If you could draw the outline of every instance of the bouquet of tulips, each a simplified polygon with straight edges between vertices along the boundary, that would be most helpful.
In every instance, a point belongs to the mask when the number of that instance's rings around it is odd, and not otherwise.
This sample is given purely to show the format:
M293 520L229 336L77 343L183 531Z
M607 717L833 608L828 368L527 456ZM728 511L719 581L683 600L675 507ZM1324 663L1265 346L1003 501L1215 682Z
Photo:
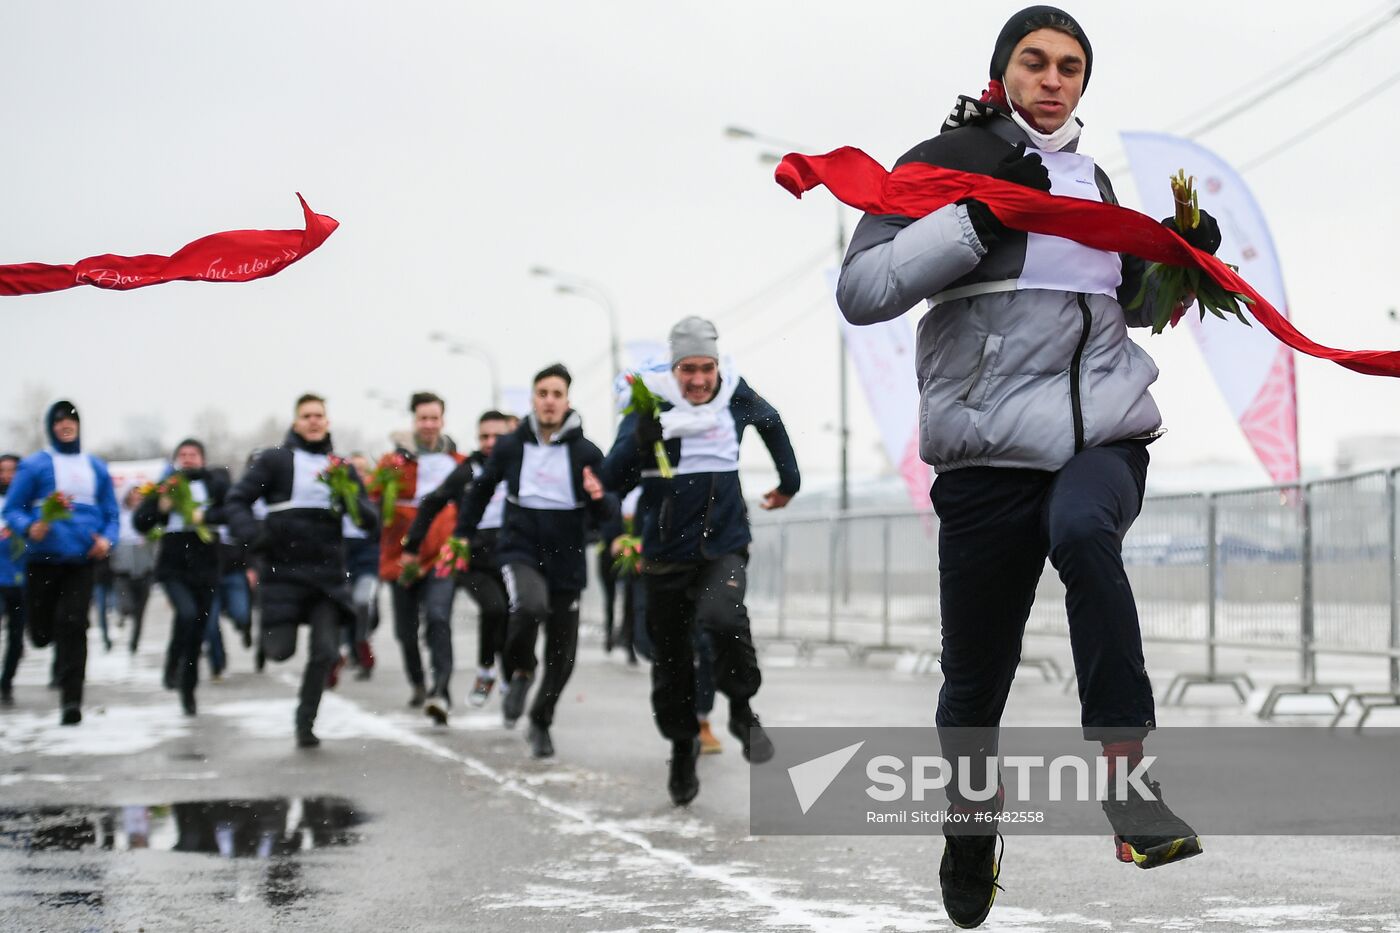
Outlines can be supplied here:
M317 476L317 480L329 487L333 507L350 516L352 523L360 525L359 498L359 485L352 476L352 467L348 461L335 455L330 455L325 469Z
M636 576L640 571L642 555L641 551L642 543L640 537L629 533L621 536L615 543L618 549L613 565L614 572L623 577Z
M401 585L406 587L411 586L418 581L424 576L425 572L421 563L417 559L406 562L402 567L397 582Z
M1241 293L1229 292L1196 266L1181 266L1153 263L1147 267L1142 288L1128 306L1128 310L1135 310L1143 306L1150 286L1155 288L1152 332L1159 335L1171 323L1176 309L1183 306L1193 294L1203 320L1207 311L1224 320L1228 312L1248 326L1252 326L1241 310L1239 302L1252 303L1251 299ZM1188 177L1182 169L1170 179L1175 209L1174 222L1178 233L1197 228L1200 221L1198 192L1194 188L1194 176ZM1230 265L1231 270L1237 270L1238 266Z
M449 538L440 551L435 566L435 575L442 578L455 574L464 573L470 568L470 545L467 540L453 536Z
M41 501L38 521L50 525L55 522L72 519L73 496L56 490ZM25 549L25 542L21 537L13 534L9 528L5 527L0 532L0 540L8 539L10 543L11 555L13 559L18 559Z
M378 496L381 501L381 514L384 527L388 527L393 524L399 493L404 479L403 472L407 465L409 459L400 453L394 453L375 469L370 478L368 489L371 495Z
M640 374L632 372L625 377L630 389L630 401L623 414L636 413L639 418L660 419L660 405L662 400L647 387ZM654 445L654 452L658 471L663 479L673 478L674 472L662 440L657 440Z
M59 521L70 520L73 516L71 510L74 502L73 497L63 492L55 491L47 496L41 503L38 521L50 524Z
M174 473L154 489L154 494L168 497L172 504L172 510L179 514L186 526L194 531L202 543L209 544L214 541L214 533L201 521L196 521L195 513L200 509L194 500L188 478L180 473Z

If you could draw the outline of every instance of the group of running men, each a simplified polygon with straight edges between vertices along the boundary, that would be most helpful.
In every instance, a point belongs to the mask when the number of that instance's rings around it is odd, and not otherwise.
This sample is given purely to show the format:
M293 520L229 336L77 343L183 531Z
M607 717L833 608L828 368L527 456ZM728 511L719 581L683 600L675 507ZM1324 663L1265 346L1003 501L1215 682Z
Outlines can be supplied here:
M1047 557L1063 581L1085 738L1101 744L1109 771L1139 767L1157 715L1121 543L1141 508L1152 444L1164 431L1150 388L1158 369L1126 329L1150 325L1157 282L1142 258L1014 228L977 197L964 197L918 217L867 212L854 232L837 285L837 304L852 325L879 324L927 304L919 329L920 455L939 475L929 494L938 518L942 685L935 719L950 762L997 757L997 733L1018 664L1026 622ZM672 329L670 367L643 377L661 400L662 415L629 414L607 456L583 436L563 366L546 367L534 379L532 413L513 430L503 424L489 456L463 464L440 436L442 403L433 396L415 398L416 449L397 453L416 469L382 539L381 577L397 580L394 605L415 703L443 722L451 705L450 583L404 582L404 572L433 564L452 537L472 543L484 618L491 585L509 594L503 638L499 606L481 631L501 660L506 722L522 716L532 686L529 739L534 755L549 756L555 706L574 663L586 528L613 515L619 494L639 485L646 629L654 646L652 705L659 730L672 744L670 794L680 804L698 793L694 627L710 634L716 686L729 698L730 727L751 761L767 760L774 750L750 704L762 681L743 603L749 531L738 479L739 438L755 425L773 456L781 480L761 504L781 509L798 490L799 472L781 419L719 355L713 325L690 317ZM1013 14L995 38L984 92L959 96L939 132L899 159L1063 197L1117 203L1110 178L1078 145L1082 124L1075 114L1092 72L1095 53L1081 24L1062 9L1036 5ZM297 714L298 742L313 746L316 703L338 653L338 626L356 614L343 564L343 516L318 478L331 451L323 400L305 395L284 445L261 453L221 500L218 482L197 483L208 510L262 556L263 648L270 659L290 656L298 623L310 623L313 646ZM104 466L79 454L77 412L66 403L49 412L51 449L21 462L3 511L11 533L25 537L30 552L24 600L34 641L55 642L65 724L79 721L91 561L105 556L116 534L117 510ZM981 925L1001 888L995 833L1004 793L987 786L974 798L953 781L946 841L939 874L945 910L960 928ZM1162 800L1158 781L1103 802L1119 859L1148 869L1201 854L1200 838ZM161 562L162 575L200 581L186 608L172 591L185 666L181 689L191 712L197 634L188 621L213 598L194 540L159 499L142 520L166 524L166 546L190 552ZM1163 220L1194 248L1213 254L1223 242L1217 221L1203 210L1188 230ZM72 519L42 521L38 504L55 489L73 496ZM426 687L416 639L420 606L428 617L434 681ZM377 512L357 480L361 534L372 534ZM484 652L475 693L489 693L491 664ZM545 662L536 686L535 640L545 630ZM657 447L663 446L676 475L663 477ZM1181 314L1196 297L1185 294L1173 310Z
M498 686L505 727L528 715L527 741L533 757L552 757L555 709L574 668L590 537L600 528L618 529L622 498L636 490L633 522L641 541L640 580L652 658L652 703L658 728L672 746L668 788L675 803L686 804L697 794L701 723L696 698L697 633L711 650L713 683L729 700L729 729L751 761L771 759L773 746L750 704L762 680L744 601L750 532L738 471L740 443L745 427L756 427L777 465L779 484L762 498L767 510L784 507L801 485L793 448L777 411L752 390L720 350L712 323L690 316L670 331L670 363L637 374L661 401L656 413L626 413L607 456L584 435L581 417L570 405L571 375L562 364L547 366L532 379L531 411L523 420L492 410L478 418L478 451L464 456L444 431L445 401L431 392L411 396L412 436L374 464L335 456L325 399L309 393L296 400L293 422L280 445L256 451L235 483L226 469L211 468L195 438L176 445L167 480L136 498L131 524L137 534L159 533L155 574L174 611L166 681L189 716L197 713L198 664L223 572L219 533L250 550L248 573L260 606L258 657L276 662L292 657L303 625L310 642L295 715L296 743L305 749L319 745L314 726L322 694L347 657L365 678L375 663L368 636L376 620L379 584L387 585L412 706L444 725L453 707L452 603L460 585L478 605L478 664L468 701L481 707ZM18 662L18 619L36 645L54 645L62 725L80 724L94 566L117 543L120 514L107 465L81 449L79 413L73 404L60 401L46 415L49 448L19 461L12 480L2 485L7 539L25 546L8 549L4 593L11 621L10 652ZM13 665L7 661L2 694L10 702ZM669 462L665 478L656 460L659 441ZM65 497L62 518L50 508L56 495ZM419 641L429 647L426 670Z

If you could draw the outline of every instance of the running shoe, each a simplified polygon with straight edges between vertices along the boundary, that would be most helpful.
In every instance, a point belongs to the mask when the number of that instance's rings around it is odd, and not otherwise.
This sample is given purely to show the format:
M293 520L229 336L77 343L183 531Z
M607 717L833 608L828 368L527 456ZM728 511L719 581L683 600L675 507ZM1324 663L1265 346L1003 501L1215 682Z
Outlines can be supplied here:
M468 697L468 701L471 706L479 708L486 703L495 685L495 678L489 675L476 677L471 691Z
M533 758L542 759L553 757L555 753L550 734L548 728L532 722L528 731L527 738Z
M772 742L763 728L756 714L747 708L732 712L729 722L729 732L741 741L743 758L753 763L763 763L772 758L775 750Z
M945 912L952 923L962 929L976 928L986 920L1001 887L998 883L1000 866L996 850L1000 835L964 835L946 834L944 851L939 870L940 885Z
M668 790L673 803L678 806L688 805L697 795L700 787L696 765L701 751L698 737L672 742L672 756L669 763Z
M428 697L423 707L425 715L432 719L436 725L443 726L447 725L450 705L446 697L437 692Z
M699 737L701 754L716 754L723 752L723 746L719 739L715 736L708 721L701 721L699 725Z
M523 712L531 681L531 677L527 674L517 672L512 678L502 705L503 720L506 728L513 728Z
M1191 827L1169 809L1162 798L1159 783L1146 778L1144 782L1152 799L1147 799L1134 785L1129 784L1126 800L1105 800L1102 805L1115 833L1114 841L1118 860L1149 869L1199 855L1204 851L1199 838Z

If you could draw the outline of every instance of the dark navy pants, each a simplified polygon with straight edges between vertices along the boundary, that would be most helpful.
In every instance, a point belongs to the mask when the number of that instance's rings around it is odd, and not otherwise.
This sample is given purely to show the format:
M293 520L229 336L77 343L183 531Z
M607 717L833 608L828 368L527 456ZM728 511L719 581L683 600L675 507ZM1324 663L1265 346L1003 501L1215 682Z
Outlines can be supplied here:
M1149 457L1144 441L1126 441L1082 451L1057 472L987 467L964 468L938 475L930 494L941 523L939 537L943 683L936 718L945 749L949 746L949 727L996 727L1000 722L1020 657L1025 626L1047 555L1067 588L1066 605L1085 736L1089 740L1141 739L1156 723L1153 696L1145 666L1137 610L1122 560L1122 540L1141 509Z

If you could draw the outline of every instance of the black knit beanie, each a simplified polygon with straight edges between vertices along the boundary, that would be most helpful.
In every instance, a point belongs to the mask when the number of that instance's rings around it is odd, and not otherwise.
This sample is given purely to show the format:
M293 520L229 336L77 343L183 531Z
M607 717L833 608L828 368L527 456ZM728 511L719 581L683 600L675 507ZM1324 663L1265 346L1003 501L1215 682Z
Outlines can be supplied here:
M1093 64L1093 52L1089 40L1076 20L1066 12L1051 6L1039 5L1026 8L1015 14L1007 21L997 38L990 64L989 74L990 80L999 81L1003 79L1015 47L1028 34L1042 28L1052 28L1070 35L1082 46L1085 57L1085 65L1083 87L1087 88Z

